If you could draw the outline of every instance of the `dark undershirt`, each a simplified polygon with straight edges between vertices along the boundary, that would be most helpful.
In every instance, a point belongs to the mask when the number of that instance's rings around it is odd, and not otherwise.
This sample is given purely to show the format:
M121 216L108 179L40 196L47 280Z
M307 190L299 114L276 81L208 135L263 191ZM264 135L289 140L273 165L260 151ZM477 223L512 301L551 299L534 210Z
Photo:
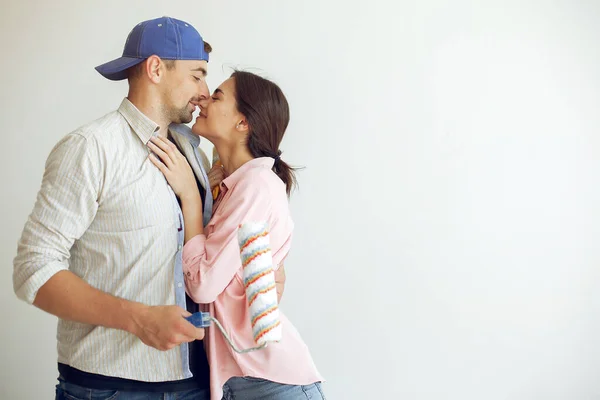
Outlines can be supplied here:
M202 341L197 340L188 344L189 348L190 370L193 376L192 378L177 381L159 382L146 382L112 377L81 371L62 363L58 363L58 367L59 373L65 381L80 386L93 389L108 390L164 393L190 390L195 389L209 389L209 365ZM186 308L191 313L199 312L199 307L186 293ZM196 176L195 178L202 199L205 198L206 192ZM183 152L169 135L169 140L175 144L183 154ZM181 203L178 197L179 206Z

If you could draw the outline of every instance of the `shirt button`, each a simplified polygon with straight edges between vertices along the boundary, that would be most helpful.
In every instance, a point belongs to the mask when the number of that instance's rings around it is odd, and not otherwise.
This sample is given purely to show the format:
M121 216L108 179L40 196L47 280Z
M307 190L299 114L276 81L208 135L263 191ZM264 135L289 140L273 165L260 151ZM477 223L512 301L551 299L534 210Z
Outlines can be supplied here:
M181 245L178 245L178 251L181 251L182 247Z
M178 288L181 288L183 286L181 282L180 281L177 285Z

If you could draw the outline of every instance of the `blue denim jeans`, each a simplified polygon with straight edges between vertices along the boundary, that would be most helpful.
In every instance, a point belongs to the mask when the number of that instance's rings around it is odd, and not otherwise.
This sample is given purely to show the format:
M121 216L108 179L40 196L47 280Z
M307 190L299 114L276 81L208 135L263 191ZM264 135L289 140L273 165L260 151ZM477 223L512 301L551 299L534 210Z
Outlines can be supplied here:
M199 389L180 392L166 393L142 392L135 392L91 389L83 387L60 380L56 387L56 400L210 400L210 394L209 390L203 389Z
M308 385L289 385L277 383L258 378L248 377L236 377L228 380L223 387L223 400L305 400L309 399L322 400L326 400L319 382Z

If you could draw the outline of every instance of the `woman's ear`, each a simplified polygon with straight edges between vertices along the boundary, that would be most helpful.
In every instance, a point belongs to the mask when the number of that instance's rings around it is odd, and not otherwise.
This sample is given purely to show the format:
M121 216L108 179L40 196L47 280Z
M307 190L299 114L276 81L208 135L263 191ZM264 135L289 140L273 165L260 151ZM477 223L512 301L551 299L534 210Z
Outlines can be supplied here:
M249 130L249 126L247 120L244 118L243 117L236 125L236 130L241 133L247 133Z

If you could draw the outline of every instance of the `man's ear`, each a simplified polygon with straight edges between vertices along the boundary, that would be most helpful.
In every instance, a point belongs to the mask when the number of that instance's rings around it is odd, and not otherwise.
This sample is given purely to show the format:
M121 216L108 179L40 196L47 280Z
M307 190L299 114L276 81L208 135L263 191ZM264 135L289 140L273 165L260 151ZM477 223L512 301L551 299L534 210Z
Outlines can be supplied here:
M148 78L154 83L159 83L164 75L165 67L164 63L160 57L153 55L148 58L145 62L145 66L144 71Z

